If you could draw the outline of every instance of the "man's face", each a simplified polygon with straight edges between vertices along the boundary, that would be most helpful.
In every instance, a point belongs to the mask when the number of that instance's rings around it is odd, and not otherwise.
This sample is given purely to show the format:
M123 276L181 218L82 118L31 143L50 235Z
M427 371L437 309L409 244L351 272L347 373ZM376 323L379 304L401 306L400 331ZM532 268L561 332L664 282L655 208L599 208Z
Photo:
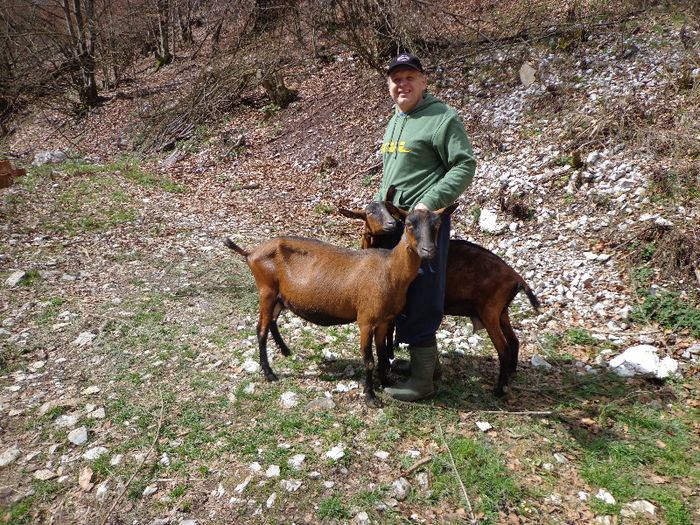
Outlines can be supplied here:
M390 74L387 81L390 94L392 98L399 108L401 112L406 113L415 107L420 101L427 86L427 77L423 74L412 68L408 67L397 67Z

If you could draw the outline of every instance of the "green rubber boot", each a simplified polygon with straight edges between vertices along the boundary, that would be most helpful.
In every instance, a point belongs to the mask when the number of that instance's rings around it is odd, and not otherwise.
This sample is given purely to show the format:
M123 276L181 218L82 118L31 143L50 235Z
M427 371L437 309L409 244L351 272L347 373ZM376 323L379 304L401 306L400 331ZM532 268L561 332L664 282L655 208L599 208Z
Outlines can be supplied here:
M384 392L396 399L404 401L417 401L431 396L436 392L433 383L433 376L437 360L437 345L432 345L427 347L419 347L411 346L409 347L411 358L411 376L405 383L401 383L394 387L385 388Z
M391 366L392 371L397 374L406 376L410 375L411 371L411 362L406 359L401 359L397 358L392 361ZM440 380L442 375L442 370L440 361L438 356L436 356L436 361L433 376L434 381Z

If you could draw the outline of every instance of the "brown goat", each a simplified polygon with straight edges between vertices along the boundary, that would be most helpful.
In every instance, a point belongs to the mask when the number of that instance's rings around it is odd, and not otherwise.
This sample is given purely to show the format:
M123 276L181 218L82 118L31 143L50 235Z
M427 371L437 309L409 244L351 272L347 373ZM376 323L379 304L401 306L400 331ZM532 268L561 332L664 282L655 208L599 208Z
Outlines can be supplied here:
M280 337L276 322L281 311L286 308L309 322L324 326L357 322L360 330L361 355L366 369L365 398L368 407L382 406L374 391L372 375L374 366L372 350L372 337L376 343L379 375L382 386L387 386L387 370L389 361L384 346L388 327L404 307L407 289L418 273L421 260L434 257L437 233L442 216L452 213L456 204L437 213L417 212L407 215L404 240L391 250L352 250L334 246L317 240L294 237L280 237L268 241L247 252L227 238L224 244L244 256L258 286L260 310L257 331L260 364L266 379L271 381L277 379L269 364L266 345L269 330L284 355L289 355L289 350Z
M500 369L495 394L499 397L503 395L509 376L517 370L519 342L510 322L508 308L515 296L521 291L525 292L536 312L540 304L530 287L520 275L499 257L488 250L468 241L451 239L448 254L444 314L470 317L475 331L484 327L498 353ZM386 205L390 202L372 202L365 210L354 210L338 209L342 215L364 221L362 248L389 248L390 234L396 230L396 209L392 204L390 211ZM391 357L393 346L393 325L387 332L387 354ZM406 216L407 212L399 210L400 217Z

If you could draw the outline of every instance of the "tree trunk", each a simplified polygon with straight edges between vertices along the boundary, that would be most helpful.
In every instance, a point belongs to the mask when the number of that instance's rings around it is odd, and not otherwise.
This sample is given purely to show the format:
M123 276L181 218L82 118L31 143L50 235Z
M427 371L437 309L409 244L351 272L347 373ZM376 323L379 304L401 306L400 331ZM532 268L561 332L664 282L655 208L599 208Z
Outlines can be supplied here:
M157 41L157 46L155 54L156 62L156 71L172 62L173 56L170 50L169 27L169 13L170 9L169 0L157 0L158 16Z
M83 0L86 14L83 14L83 5L80 0L73 0L71 7L69 0L63 0L62 4L67 26L71 39L73 54L79 66L81 82L78 87L81 107L87 109L97 106L99 101L95 72L94 41L94 0Z

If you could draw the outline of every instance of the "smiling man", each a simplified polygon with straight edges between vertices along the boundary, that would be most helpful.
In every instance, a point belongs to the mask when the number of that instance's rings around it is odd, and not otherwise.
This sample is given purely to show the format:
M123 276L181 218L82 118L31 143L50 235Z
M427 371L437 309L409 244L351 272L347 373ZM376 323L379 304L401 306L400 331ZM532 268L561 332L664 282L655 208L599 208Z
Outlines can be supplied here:
M395 103L394 113L387 127L382 146L383 178L375 200L384 199L390 186L396 186L394 204L407 211L425 209L434 211L452 204L472 181L476 164L464 126L456 111L426 92L427 77L419 58L410 54L401 54L389 63L386 73L389 93ZM434 395L433 375L438 365L435 334L442 320L445 284L445 270L449 245L450 217L444 217L438 234L437 253L434 259L423 264L417 278L410 286L404 311L396 320L397 341L409 344L411 376L407 382L384 390L390 395L400 400L413 401ZM398 232L395 242L399 242L402 232ZM402 369L394 363L393 369ZM409 367L404 365L405 372Z

